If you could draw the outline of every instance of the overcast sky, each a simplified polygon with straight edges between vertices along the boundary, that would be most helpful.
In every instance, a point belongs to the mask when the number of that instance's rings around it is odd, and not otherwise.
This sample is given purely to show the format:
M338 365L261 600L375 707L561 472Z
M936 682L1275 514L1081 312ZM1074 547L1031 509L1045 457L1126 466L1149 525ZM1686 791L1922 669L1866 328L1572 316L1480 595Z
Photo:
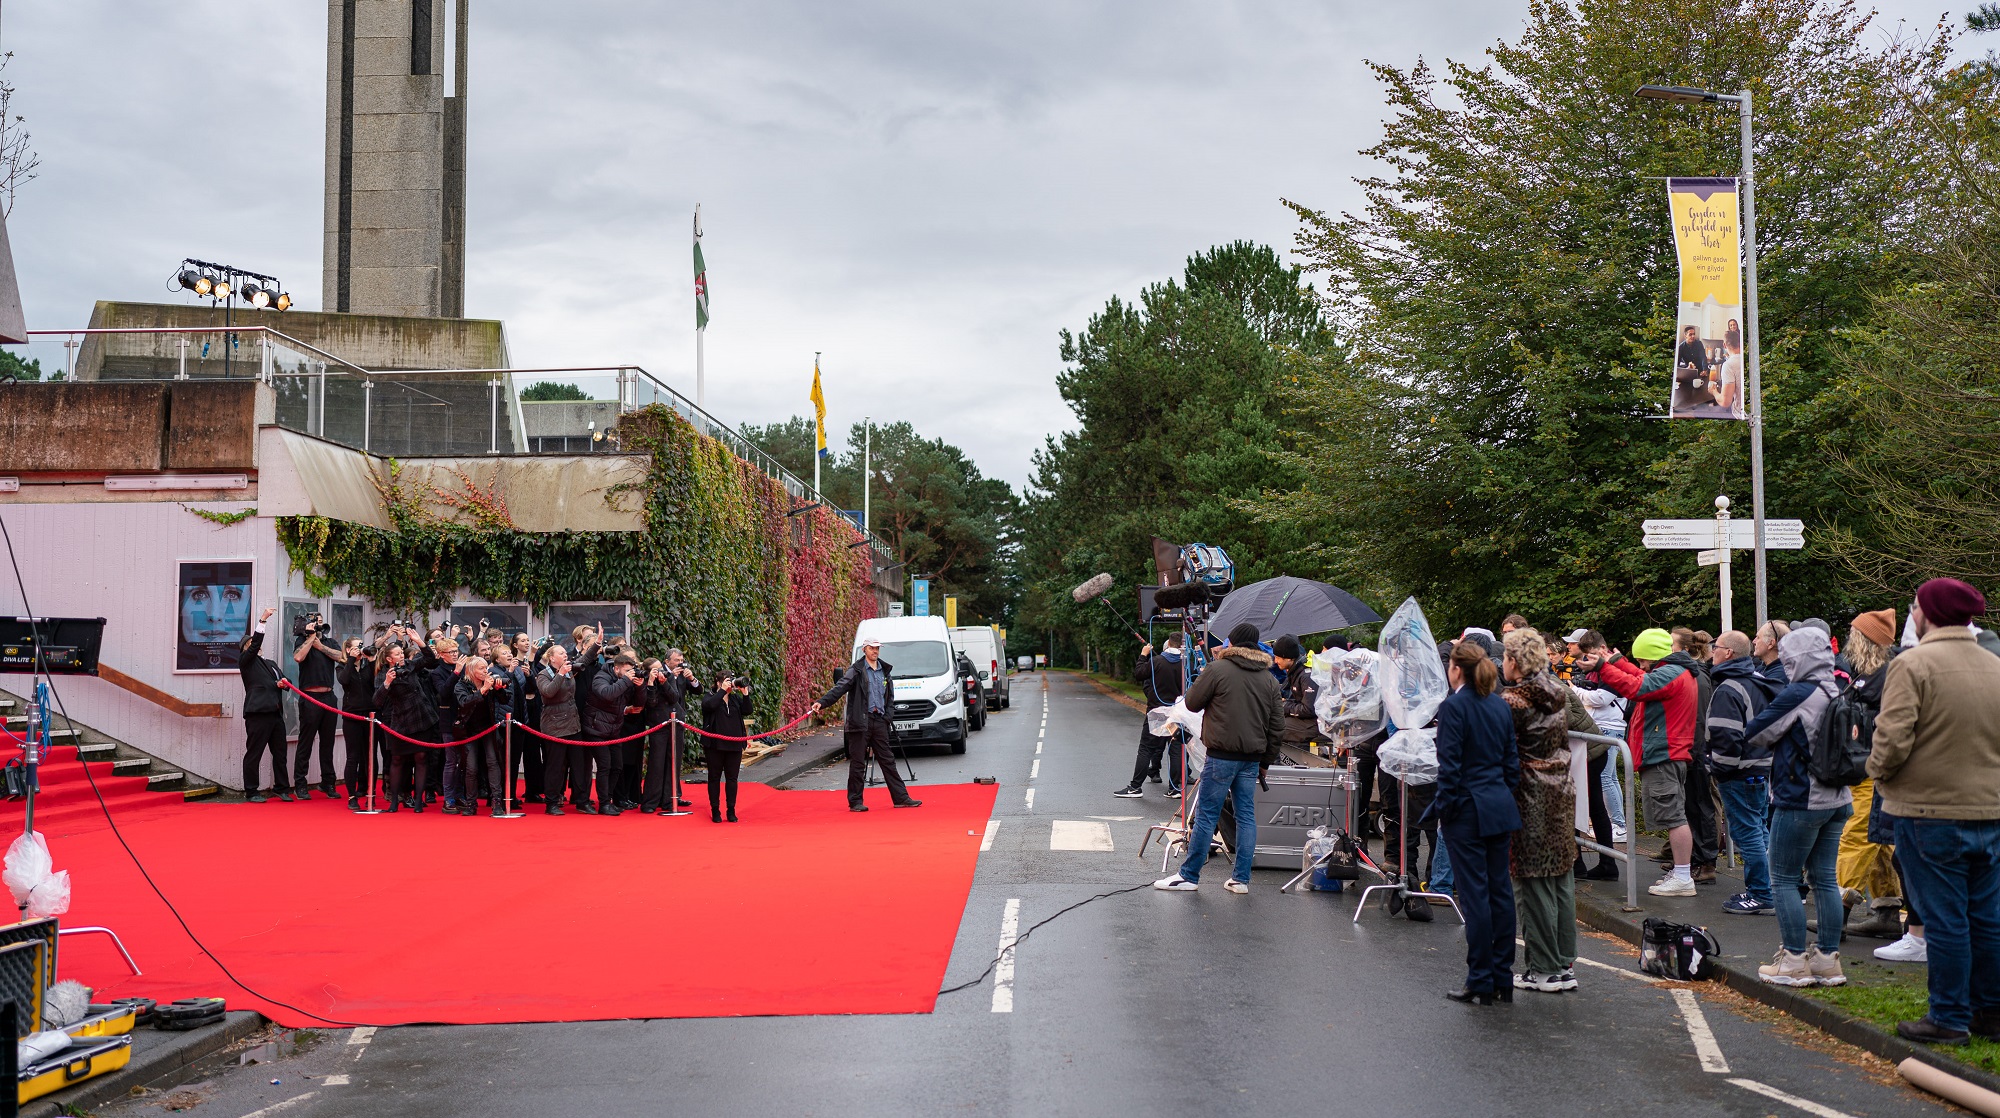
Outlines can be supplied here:
M709 409L730 422L764 422L805 413L814 350L822 357L830 427L903 419L965 448L987 473L1024 484L1042 437L1073 422L1055 388L1060 328L1079 328L1106 299L1178 273L1189 253L1240 237L1290 250L1294 228L1281 196L1327 208L1351 207L1384 111L1364 60L1477 59L1489 43L1518 33L1526 0L1050 3L630 4L599 0L473 0L467 313L503 320L517 367L638 363L691 396L694 376L690 214L701 202L714 312L706 343ZM84 326L94 299L181 301L165 280L185 255L281 275L306 310L320 308L327 5L311 1L10 0L0 35L43 168L20 193L9 226L31 329ZM1937 0L1883 0L1881 12L1928 28L1945 8ZM61 346L35 346L57 366Z

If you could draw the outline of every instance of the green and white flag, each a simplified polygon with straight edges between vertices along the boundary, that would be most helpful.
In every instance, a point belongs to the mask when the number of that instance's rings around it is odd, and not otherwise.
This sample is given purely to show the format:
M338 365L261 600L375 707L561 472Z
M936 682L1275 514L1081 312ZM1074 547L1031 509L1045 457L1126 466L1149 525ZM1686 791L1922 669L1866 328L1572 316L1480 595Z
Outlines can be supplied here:
M702 233L699 218L699 207L697 207L694 220L694 233L693 258L695 277L695 294L697 330L705 329L709 319L709 294L705 263L701 245Z

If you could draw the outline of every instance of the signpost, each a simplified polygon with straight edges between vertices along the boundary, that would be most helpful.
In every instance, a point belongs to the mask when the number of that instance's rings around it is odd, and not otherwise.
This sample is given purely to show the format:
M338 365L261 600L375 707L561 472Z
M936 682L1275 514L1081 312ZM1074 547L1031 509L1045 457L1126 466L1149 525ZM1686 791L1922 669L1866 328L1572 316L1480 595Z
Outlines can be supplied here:
M1699 566L1718 566L1721 628L1726 632L1733 628L1730 551L1735 550L1755 550L1754 522L1730 519L1728 497L1718 496L1715 502L1717 513L1714 519L1664 519L1643 521L1643 545L1649 549L1696 550ZM1798 550L1804 547L1804 522L1794 519L1765 519L1763 546L1767 549Z

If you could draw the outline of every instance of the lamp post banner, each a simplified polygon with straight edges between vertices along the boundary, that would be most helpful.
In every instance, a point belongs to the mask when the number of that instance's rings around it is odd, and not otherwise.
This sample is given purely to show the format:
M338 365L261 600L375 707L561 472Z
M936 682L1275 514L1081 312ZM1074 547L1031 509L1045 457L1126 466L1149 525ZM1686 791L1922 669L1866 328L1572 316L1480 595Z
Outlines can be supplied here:
M1669 414L1671 418L1745 419L1745 377L1738 180L1734 178L1668 178L1667 183L1672 228L1679 262L1679 305L1674 343L1674 372Z

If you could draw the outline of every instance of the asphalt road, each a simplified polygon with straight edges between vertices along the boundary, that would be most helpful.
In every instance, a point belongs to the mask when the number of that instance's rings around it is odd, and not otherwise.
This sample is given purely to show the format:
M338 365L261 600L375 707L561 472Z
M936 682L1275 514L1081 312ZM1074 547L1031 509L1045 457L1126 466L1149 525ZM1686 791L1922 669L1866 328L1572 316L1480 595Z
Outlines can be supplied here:
M1721 990L1675 988L1637 976L1624 945L1586 933L1580 990L1559 996L1519 992L1514 1006L1462 1007L1440 996L1463 975L1463 935L1448 913L1426 926L1370 911L1354 924L1352 895L1278 893L1287 873L1259 870L1247 897L1221 890L1226 872L1209 872L1199 894L1137 891L1085 904L1043 927L1014 949L1012 973L942 998L931 1015L671 1020L330 1032L304 1053L214 1074L176 1099L202 1118L481 1115L855 1115L1401 1114L1502 1115L1929 1115L1944 1108L1905 1087L1882 1065ZM1021 932L1079 899L1159 877L1159 855L1136 858L1145 827L1173 810L1155 784L1141 801L1110 796L1130 774L1139 716L1070 675L1017 675L1012 710L996 712L964 756L919 754L914 762L922 785L996 774L1001 781L990 850L982 854L945 985L972 979L995 957L1009 911ZM794 787L841 787L845 766L807 774ZM787 936L833 934L829 929L777 929L757 951L782 951ZM161 1113L157 1097L120 1103L100 1114ZM869 874L825 866L867 889Z

